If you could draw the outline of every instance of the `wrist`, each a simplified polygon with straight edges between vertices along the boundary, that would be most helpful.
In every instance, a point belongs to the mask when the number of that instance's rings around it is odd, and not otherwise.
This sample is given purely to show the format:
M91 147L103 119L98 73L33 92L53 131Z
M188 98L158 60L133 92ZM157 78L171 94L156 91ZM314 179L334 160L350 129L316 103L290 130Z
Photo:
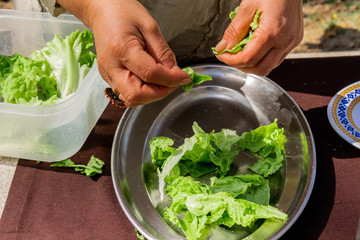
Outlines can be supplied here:
M93 6L95 5L97 1L91 0L57 0L56 2L79 19L80 20L87 26L91 28L92 22L93 17L94 19L94 14L96 14L96 8Z

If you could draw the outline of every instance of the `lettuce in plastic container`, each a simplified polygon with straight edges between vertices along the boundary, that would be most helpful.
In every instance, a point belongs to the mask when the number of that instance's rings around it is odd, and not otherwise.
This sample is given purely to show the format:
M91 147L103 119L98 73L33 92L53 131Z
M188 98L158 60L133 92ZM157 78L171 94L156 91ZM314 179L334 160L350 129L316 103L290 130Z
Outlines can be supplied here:
M45 66L47 64L43 61L36 61L18 54L14 54L13 56L0 56L1 73L0 77L0 95L3 101L7 103L35 105L47 105L56 103L59 99L57 92L57 83L54 77L51 76L51 70Z
M56 35L52 41L47 43L43 49L34 52L31 57L26 57L19 54L15 54L11 56L0 55L0 101L17 104L40 105L47 105L54 104L74 92L75 92L79 85L91 68L96 58L95 53L91 51L93 44L93 34L89 31L85 29L82 33L78 30L72 33L63 39Z

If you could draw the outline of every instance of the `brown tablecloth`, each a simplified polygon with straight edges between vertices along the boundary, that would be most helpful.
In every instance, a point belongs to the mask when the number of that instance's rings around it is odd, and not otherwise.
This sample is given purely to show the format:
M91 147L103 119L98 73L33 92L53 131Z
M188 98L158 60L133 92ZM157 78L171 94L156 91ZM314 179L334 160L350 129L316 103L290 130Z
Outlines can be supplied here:
M72 169L56 168L50 168L48 163L37 163L33 161L20 160L16 169L8 197L0 223L0 239L137 239L133 227L124 214L118 202L114 191L110 174L110 167L111 149L114 133L123 111L109 105L80 151L72 157L73 161L86 163L93 154L106 162L103 175L95 179L89 178L76 172ZM360 79L360 57L338 57L336 58L322 58L287 60L271 73L268 77L276 82L290 94L302 109L311 127L315 140L317 156L317 169L315 185L309 201L301 216L288 232L280 240L312 239L331 240L348 240L355 239L358 220L360 216L360 151L349 144L339 137L331 127L327 118L327 105L332 97L338 91L344 87Z

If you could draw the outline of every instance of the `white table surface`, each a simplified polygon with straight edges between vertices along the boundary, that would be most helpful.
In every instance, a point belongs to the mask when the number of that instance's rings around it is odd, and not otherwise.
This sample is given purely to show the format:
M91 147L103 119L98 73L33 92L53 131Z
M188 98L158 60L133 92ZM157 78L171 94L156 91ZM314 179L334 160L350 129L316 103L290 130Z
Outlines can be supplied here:
M9 191L10 187L15 171L17 164L19 159L15 158L5 157L0 156L0 219L2 215L2 214L6 201Z

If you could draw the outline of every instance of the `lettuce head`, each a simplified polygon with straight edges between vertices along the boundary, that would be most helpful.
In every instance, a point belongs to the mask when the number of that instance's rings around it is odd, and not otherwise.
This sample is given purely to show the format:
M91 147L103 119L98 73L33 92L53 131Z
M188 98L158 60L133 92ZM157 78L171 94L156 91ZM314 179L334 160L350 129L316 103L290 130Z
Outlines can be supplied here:
M82 33L78 30L72 33L63 39L56 35L52 41L47 43L43 49L35 51L30 57L23 56L17 53L11 56L0 55L0 101L16 104L39 105L47 105L54 104L74 92L75 92L79 85L91 68L96 58L95 53L91 51L93 44L93 34L89 31L85 29Z

